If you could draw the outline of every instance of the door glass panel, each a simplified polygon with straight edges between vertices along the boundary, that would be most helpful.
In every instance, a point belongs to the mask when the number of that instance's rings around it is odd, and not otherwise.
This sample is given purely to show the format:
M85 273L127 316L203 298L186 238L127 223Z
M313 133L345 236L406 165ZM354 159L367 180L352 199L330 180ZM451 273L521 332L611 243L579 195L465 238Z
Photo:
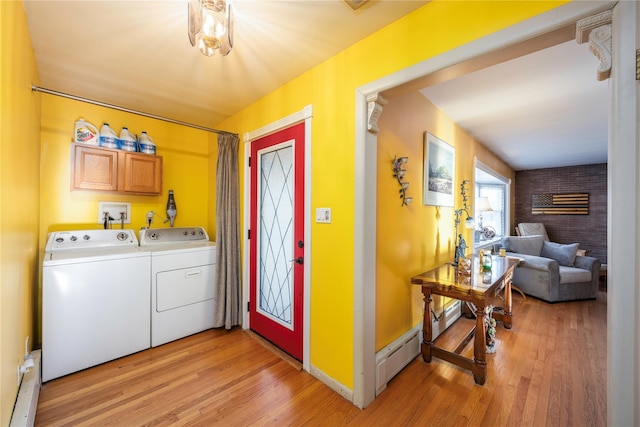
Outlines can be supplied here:
M293 146L289 144L285 146L281 145L267 152L259 153L260 164L259 193L259 235L258 260L259 264L257 293L258 309L265 315L289 328L292 322L293 276L293 201Z

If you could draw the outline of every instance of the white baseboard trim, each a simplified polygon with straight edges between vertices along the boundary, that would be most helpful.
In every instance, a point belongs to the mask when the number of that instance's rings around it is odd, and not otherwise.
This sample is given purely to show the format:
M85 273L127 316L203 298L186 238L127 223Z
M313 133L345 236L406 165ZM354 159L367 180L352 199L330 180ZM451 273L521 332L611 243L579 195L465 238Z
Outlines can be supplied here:
M388 345L376 353L376 396L386 389L387 383L390 381L420 353L420 345L423 340L422 322L408 331ZM441 306L441 299L436 303L437 309L440 313L437 320L432 317L432 339L437 338L440 334L460 317L461 313L461 301L457 300L450 300L443 309Z
M33 357L34 365L28 372L23 375L10 423L10 427L30 427L34 426L39 394L41 386L41 350L35 350L30 353Z
M434 309L440 311L438 320L434 319L432 314L432 339L434 340L458 319L461 315L463 302L459 300L450 300L446 305L443 314L441 307ZM422 335L421 337L421 343L422 341Z
M346 387L332 378L328 376L323 372L314 366L310 366L310 374L322 382L350 402L353 402L353 390Z
M387 383L416 357L420 352L420 345L422 341L422 322L405 333L383 349L376 353L376 397L386 388ZM457 300L450 300L443 309L440 301L436 305L440 312L438 320L432 319L432 334L433 340L461 316L461 302ZM314 366L310 366L309 373L349 401L353 402L354 392L330 377Z
M386 389L387 383L394 377L418 355L420 350L422 323L415 326L383 349L376 353L376 396Z

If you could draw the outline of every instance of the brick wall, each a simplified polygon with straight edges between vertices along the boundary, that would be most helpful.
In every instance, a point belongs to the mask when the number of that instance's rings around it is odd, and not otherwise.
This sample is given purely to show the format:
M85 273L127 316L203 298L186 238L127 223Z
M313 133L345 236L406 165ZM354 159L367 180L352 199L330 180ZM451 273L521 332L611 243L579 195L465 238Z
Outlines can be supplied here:
M607 164L590 165L518 171L515 176L515 224L522 222L540 222L544 224L551 241L562 243L580 243L580 248L588 250L590 256L596 257L603 263L607 263ZM589 215L531 215L531 209L532 194L561 193L575 193L589 193Z

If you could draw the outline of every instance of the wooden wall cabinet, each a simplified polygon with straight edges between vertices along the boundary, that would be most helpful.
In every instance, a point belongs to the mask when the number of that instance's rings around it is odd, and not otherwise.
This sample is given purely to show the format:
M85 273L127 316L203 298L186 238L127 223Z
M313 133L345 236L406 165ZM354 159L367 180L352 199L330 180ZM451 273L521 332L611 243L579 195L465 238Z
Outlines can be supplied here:
M71 175L71 190L92 190L106 192L114 192L128 194L151 195L160 195L162 191L162 157L148 154L119 150L73 143L72 148Z

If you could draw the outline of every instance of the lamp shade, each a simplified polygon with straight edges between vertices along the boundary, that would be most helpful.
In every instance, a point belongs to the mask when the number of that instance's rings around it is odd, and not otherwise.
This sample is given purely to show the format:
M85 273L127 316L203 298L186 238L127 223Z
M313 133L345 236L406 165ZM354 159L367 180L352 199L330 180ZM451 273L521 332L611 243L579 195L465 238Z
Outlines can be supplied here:
M479 212L487 211L491 211L493 210L490 204L488 197L478 197L476 200L476 210Z

